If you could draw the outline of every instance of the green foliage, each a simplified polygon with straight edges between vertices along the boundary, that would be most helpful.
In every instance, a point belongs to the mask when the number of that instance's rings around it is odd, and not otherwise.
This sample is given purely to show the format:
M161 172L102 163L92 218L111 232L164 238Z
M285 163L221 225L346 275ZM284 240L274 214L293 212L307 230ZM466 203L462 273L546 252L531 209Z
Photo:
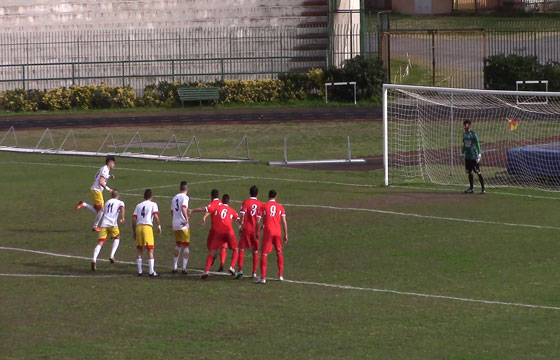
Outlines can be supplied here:
M560 91L560 63L551 61L543 65L539 63L537 57L533 56L529 56L525 57L517 55L495 55L485 59L484 78L485 88L489 89L516 90L516 81L529 80L549 80L549 91Z
M355 81L357 88L357 96L358 100L370 100L376 97L380 97L382 86L386 76L379 58L368 58L361 56L357 56L353 58L345 61L342 68L328 67L324 72L324 78L326 82L348 82ZM353 88L349 86L347 87L336 87L329 91L329 97L335 99L348 101L353 99Z
M41 90L31 90L18 89L14 90L7 90L0 94L0 106L4 109L8 111L12 111L16 112L23 111L37 111L39 108L39 103L42 101L43 95Z
M18 112L23 111L31 111L46 110L55 111L60 110L79 109L83 110L92 109L121 108L130 108L136 106L136 95L133 89L129 87L110 87L103 85L89 85L85 86L75 86L42 90L37 89L29 90L18 89L14 90L8 90L0 94L0 107L5 110Z
M485 59L484 68L484 85L486 89L515 90L517 80L536 80L540 65L536 57L530 56L525 57L517 55L512 55L506 56L502 54L491 56Z
M280 99L284 85L283 80L263 79L258 80L225 80L222 88L223 104L235 103L250 103L274 101Z
M74 109L78 110L129 108L137 106L144 107L177 107L182 106L176 90L180 87L220 87L220 102L224 104L248 104L280 101L284 102L305 100L324 96L324 81L357 81L358 99L367 100L379 97L385 74L378 59L369 59L359 56L345 62L342 68L311 69L308 73L299 73L291 72L279 74L278 79L240 80L230 80L205 83L195 82L186 83L161 81L156 84L146 85L142 98L137 98L133 89L129 87L111 87L104 85L75 86L42 90L11 90L0 93L0 108L9 111L65 110ZM332 90L332 99L347 101L353 99L353 89L341 87ZM196 102L186 105L199 106Z

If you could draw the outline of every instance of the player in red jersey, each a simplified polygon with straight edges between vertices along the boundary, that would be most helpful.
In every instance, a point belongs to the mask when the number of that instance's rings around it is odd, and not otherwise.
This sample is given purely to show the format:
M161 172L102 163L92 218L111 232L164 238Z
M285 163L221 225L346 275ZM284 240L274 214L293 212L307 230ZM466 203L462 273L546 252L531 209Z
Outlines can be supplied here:
M229 271L232 275L236 275L234 268L236 264L238 256L238 245L232 225L233 220L240 222L238 214L233 208L229 207L229 202L230 198L228 194L224 194L222 198L222 203L218 205L217 209L213 210L211 215L213 218L212 223L213 233L213 237L206 263L205 271L201 276L202 279L208 278L209 274L210 268L214 260L217 255L217 251L223 248L223 244L226 243L233 251L231 264Z
M276 250L279 280L283 281L283 270L284 260L282 252L283 243L288 243L288 231L285 211L283 206L276 202L277 194L275 190L269 190L269 201L263 206L262 215L262 227L263 231L260 263L261 271L261 278L256 282L259 284L266 284L267 255L272 251L273 245ZM282 227L284 231L283 242L282 244Z
M221 203L219 196L219 191L216 189L212 189L211 194L211 202L205 207L197 208L190 211L189 214L199 212L206 212L201 223L205 225L207 217L211 215L217 208ZM226 254L227 244L226 242L220 252L220 266L217 272L222 272L224 264L226 259ZM209 231L207 239L207 248L210 252L210 247L212 242L213 236L213 224L215 219L212 215L211 220L212 225Z
M261 217L263 203L257 199L258 193L258 188L254 184L250 189L250 198L243 201L239 214L241 223L240 232L239 254L238 265L238 271L236 275L237 280L243 275L243 266L245 249L252 248L253 262L252 278L256 278L256 274L258 263L258 251L259 247L258 228L258 222Z

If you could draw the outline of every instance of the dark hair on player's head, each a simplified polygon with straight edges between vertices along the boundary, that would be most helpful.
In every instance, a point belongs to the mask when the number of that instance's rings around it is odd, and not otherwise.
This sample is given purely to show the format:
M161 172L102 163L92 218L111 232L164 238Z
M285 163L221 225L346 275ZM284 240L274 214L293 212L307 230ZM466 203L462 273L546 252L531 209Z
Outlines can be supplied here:
M151 189L146 189L144 193L144 199L147 200L151 199L153 195Z
M230 196L228 194L224 194L222 197L222 203L225 204L229 204L230 200Z
M186 181L181 181L180 186L180 191L184 191L187 190L188 184Z
M117 189L113 189L111 193L111 197L113 198L117 198L119 195L119 193Z
M250 196L255 197L258 195L258 187L255 185L253 185L250 189Z
M212 189L211 192L211 197L212 199L219 198L219 190L215 189Z
M105 164L107 164L111 161L115 162L115 157L111 155L110 155L106 157Z
M277 194L275 190L273 189L272 188L269 192L269 197L270 199L275 198L276 198Z
M471 124L472 123L470 119L467 119L463 121L463 125L469 124L470 126Z

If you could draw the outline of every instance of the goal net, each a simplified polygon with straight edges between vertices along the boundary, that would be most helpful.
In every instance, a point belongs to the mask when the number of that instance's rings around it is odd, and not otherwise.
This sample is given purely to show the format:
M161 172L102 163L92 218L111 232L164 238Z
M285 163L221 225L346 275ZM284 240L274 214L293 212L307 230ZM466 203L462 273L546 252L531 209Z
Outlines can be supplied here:
M446 185L469 186L461 153L463 142L463 121L468 119L472 121L471 129L477 133L482 149L481 168L487 187L497 187L502 186L531 188L556 191L560 190L560 93L543 92L477 90L394 85L383 85L385 185L415 182L425 182Z

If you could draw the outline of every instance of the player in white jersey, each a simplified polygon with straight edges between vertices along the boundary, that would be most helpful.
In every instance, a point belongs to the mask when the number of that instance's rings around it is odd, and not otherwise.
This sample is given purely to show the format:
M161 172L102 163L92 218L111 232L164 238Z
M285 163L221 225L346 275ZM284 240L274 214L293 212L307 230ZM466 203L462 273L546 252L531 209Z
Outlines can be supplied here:
M144 247L148 250L149 264L149 276L156 277L160 275L155 270L154 247L153 220L157 223L158 233L160 236L162 232L159 216L158 204L152 201L152 191L148 188L144 194L144 201L138 204L135 209L132 219L132 225L133 237L137 242L137 256L138 276L142 276L142 251Z
M172 273L177 273L177 267L179 255L183 249L183 260L182 273L187 275L187 268L190 250L190 235L188 211L189 205L189 198L187 195L188 189L188 185L186 181L182 181L180 184L180 192L172 198L171 205L172 225L176 246L173 256L173 266Z
M93 212L96 216L92 227L92 231L100 231L99 224L103 216L104 201L102 192L104 189L110 192L113 191L108 187L107 183L109 179L114 179L114 175L110 175L110 170L114 168L115 164L115 160L114 156L106 156L105 165L99 169L95 176L94 182L90 189L93 200L93 206L81 200L77 205L76 210L84 207Z
M118 227L118 223L123 224L125 221L125 206L124 202L120 200L120 196L118 190L114 189L111 194L112 198L105 203L104 208L104 216L101 224L101 228L98 237L98 243L94 250L93 259L92 258L91 268L94 272L96 269L96 261L101 249L108 238L114 239L112 247L111 254L109 259L111 264L115 262L114 257L120 242L120 232ZM120 212L120 220L118 220L118 215Z

